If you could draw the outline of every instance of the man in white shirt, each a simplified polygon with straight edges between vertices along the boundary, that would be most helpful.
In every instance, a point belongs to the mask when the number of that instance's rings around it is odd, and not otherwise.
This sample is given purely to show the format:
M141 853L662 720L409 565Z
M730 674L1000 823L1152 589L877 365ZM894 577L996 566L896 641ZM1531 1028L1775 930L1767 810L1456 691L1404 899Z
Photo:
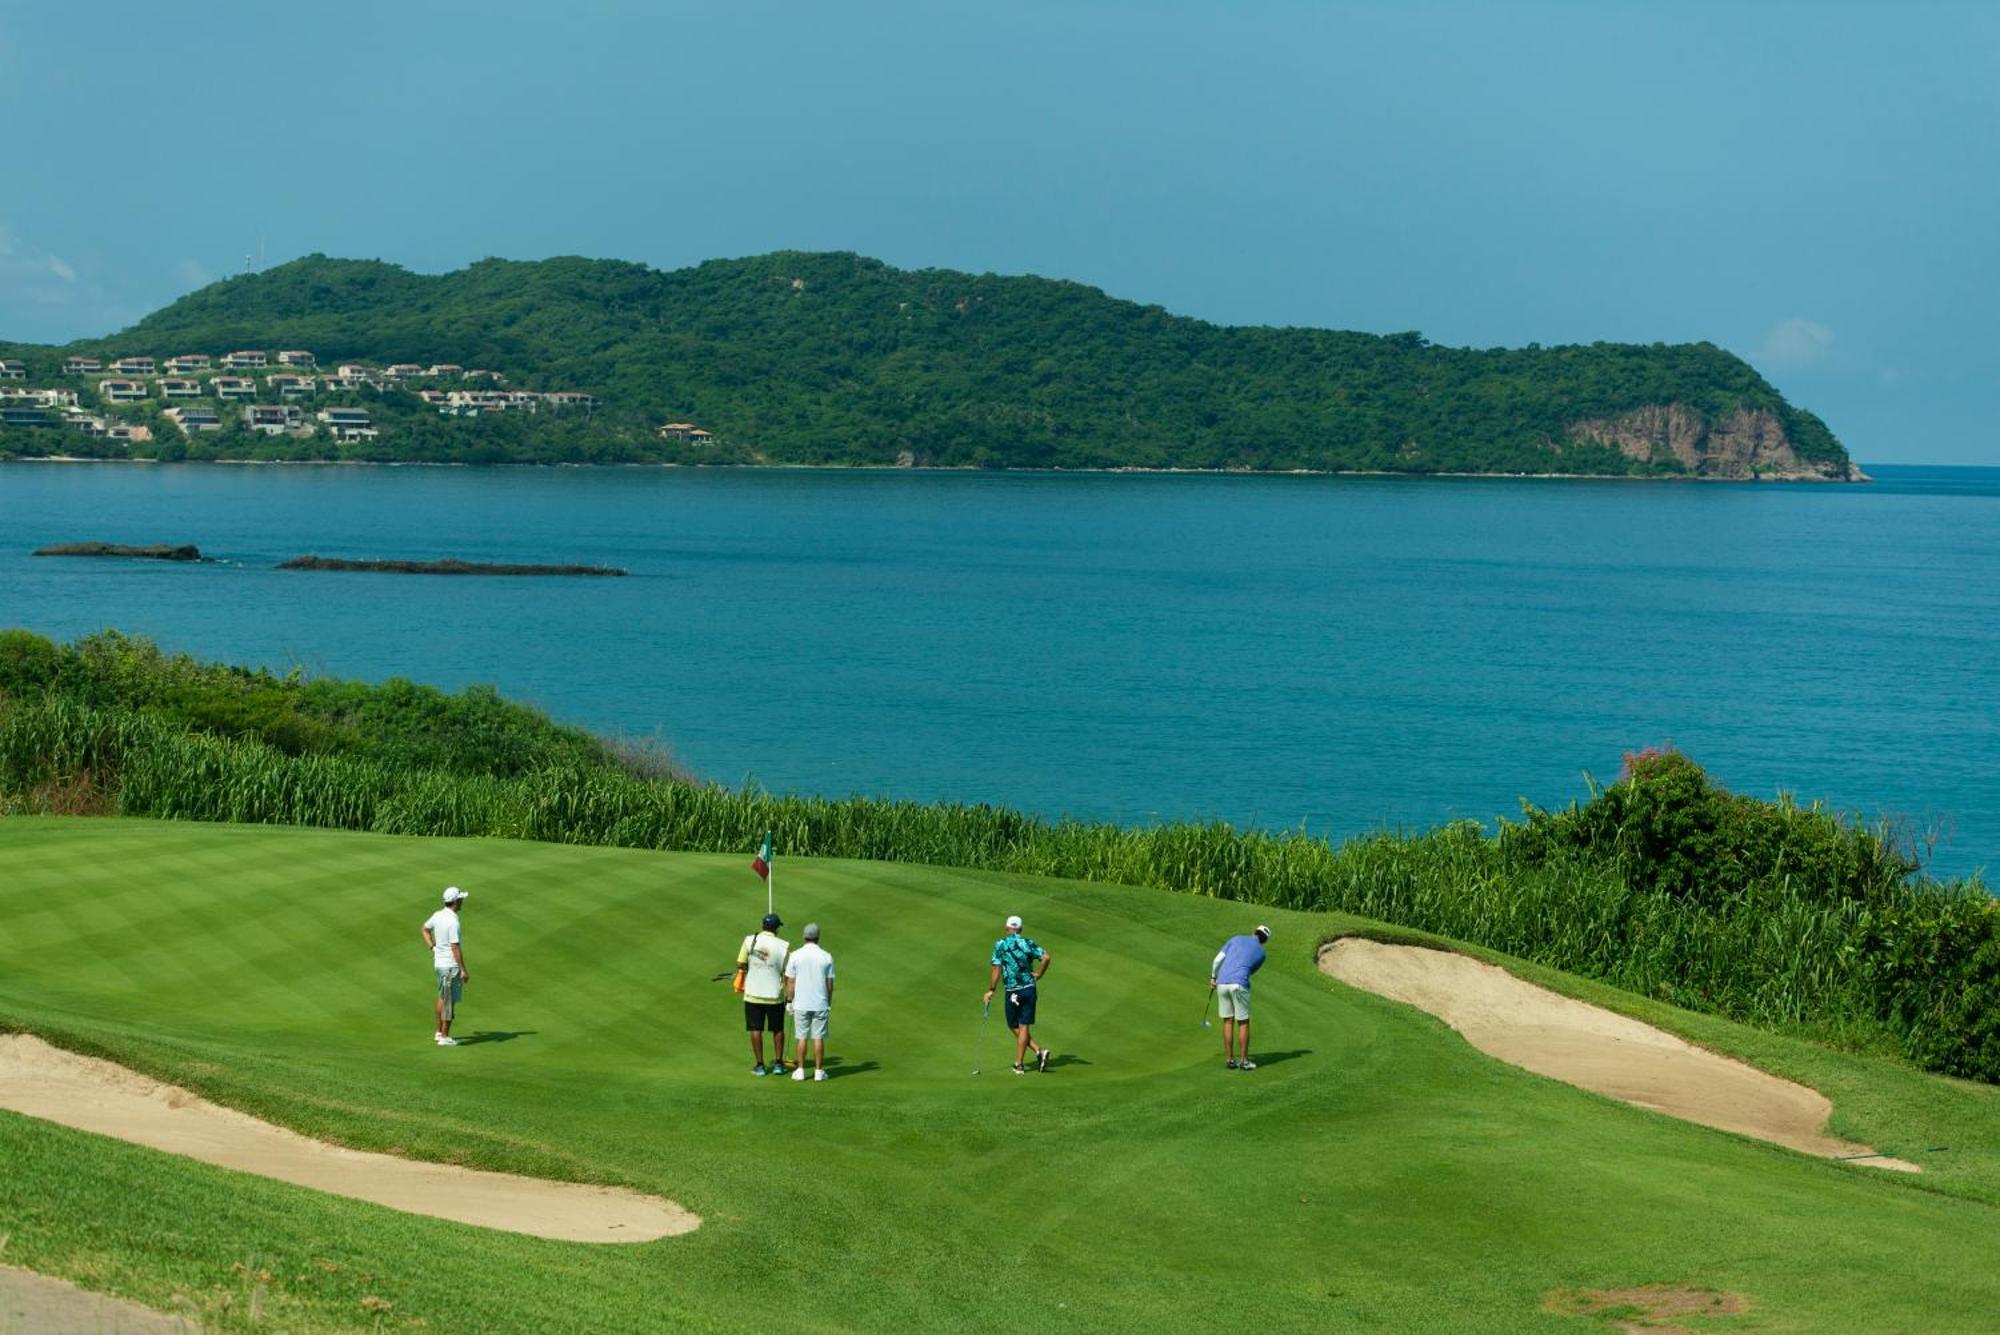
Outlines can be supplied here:
M820 928L817 923L808 923L803 930L804 942L791 956L784 969L786 994L792 1009L796 1041L795 1064L792 1078L797 1081L805 1080L806 1043L810 1037L814 1046L814 1081L826 1080L824 1048L835 975L833 958L819 946Z
M744 985L745 1018L753 1057L753 1076L767 1075L764 1053L765 1033L770 1033L772 1050L768 1073L783 1074L785 970L790 945L775 933L783 924L779 916L772 912L763 918L760 931L744 939L736 963L745 968Z
M452 885L442 892L443 906L422 923L421 935L433 955L436 990L435 1014L436 1022L435 1043L440 1046L456 1046L458 1041L449 1035L457 1005L467 977L462 951L460 911L469 894Z

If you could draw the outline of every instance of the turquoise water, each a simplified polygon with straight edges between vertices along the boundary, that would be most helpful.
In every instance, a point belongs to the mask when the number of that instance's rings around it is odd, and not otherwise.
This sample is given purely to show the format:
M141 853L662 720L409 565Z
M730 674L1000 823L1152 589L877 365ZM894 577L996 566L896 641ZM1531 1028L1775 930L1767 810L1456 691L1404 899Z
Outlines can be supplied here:
M1887 468L1866 488L1485 480L726 471L19 465L0 468L0 621L64 638L113 625L207 657L454 686L481 681L589 727L668 739L682 762L709 777L785 790L973 800L1122 821L1198 816L1335 833L1496 816L1582 794L1584 771L1611 778L1624 750L1671 741L1742 792L1823 797L1844 808L1945 822L1940 871L1989 865L2000 850L2000 469ZM303 552L342 556L600 562L631 569L626 580L508 580L275 572L273 562ZM75 539L194 542L226 562L203 567L30 558L33 546Z

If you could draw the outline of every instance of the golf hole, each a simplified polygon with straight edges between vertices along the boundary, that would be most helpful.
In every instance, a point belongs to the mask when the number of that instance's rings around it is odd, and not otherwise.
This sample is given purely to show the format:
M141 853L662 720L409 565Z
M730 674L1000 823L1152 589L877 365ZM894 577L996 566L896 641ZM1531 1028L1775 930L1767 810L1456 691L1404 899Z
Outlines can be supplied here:
M1485 962L1444 950L1345 937L1324 947L1318 959L1321 971L1347 984L1427 1011L1460 1032L1475 1048L1511 1065L1652 1111L1777 1144L1812 1155L1897 1171L1920 1172L1918 1165L1824 1134L1832 1104L1819 1092L1701 1048L1637 1020L1548 991Z
M336 1147L215 1104L112 1063L63 1050L28 1034L0 1034L0 1108L208 1163L415 1214L555 1240L592 1243L639 1243L692 1232L701 1218L668 1200L621 1188L552 1181Z

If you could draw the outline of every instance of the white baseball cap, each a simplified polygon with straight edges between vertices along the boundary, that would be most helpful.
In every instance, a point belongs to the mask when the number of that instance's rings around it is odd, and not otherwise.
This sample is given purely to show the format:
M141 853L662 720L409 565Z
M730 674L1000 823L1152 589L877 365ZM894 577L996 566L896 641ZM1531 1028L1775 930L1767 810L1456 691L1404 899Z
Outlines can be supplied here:
M449 886L442 893L443 903L450 904L469 898L468 893L455 886Z
M1255 933L1261 940L1269 940L1272 934L1270 928L1266 925L1260 925L1255 928Z
M1010 930L1018 930L1022 928L1023 922L1019 915L1007 917L1005 927Z

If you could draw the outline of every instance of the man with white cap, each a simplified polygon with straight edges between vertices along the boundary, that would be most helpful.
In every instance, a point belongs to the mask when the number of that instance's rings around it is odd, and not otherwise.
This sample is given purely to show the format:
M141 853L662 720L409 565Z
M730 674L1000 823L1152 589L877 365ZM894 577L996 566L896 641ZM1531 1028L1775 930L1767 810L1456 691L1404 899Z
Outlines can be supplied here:
M445 888L442 895L443 906L422 924L421 933L433 956L436 990L435 1014L436 1024L435 1043L440 1046L455 1046L458 1042L449 1035L457 1003L460 999L467 974L462 953L460 911L469 894L455 886Z
M1252 934L1242 934L1229 938L1212 962L1209 984L1216 997L1223 1024L1226 1065L1229 1069L1256 1070L1256 1065L1250 1056L1250 978L1267 960L1264 945L1271 937L1271 928L1259 924Z
M989 1005L996 991L1004 985L1006 992L1005 1010L1006 1024L1016 1035L1016 1057L1012 1068L1015 1074L1026 1074L1027 1053L1031 1050L1036 1053L1036 1070L1046 1071L1053 1053L1033 1040L1030 1029L1036 1018L1037 985L1052 961L1049 952L1022 934L1023 922L1019 916L1009 916L1005 924L1007 934L994 944L991 959L991 972L983 1003Z
M833 957L820 946L821 927L814 921L803 928L803 944L787 960L784 967L785 994L793 1015L796 1049L792 1080L805 1081L807 1046L811 1041L814 1061L813 1081L826 1081L825 1043L835 980Z

